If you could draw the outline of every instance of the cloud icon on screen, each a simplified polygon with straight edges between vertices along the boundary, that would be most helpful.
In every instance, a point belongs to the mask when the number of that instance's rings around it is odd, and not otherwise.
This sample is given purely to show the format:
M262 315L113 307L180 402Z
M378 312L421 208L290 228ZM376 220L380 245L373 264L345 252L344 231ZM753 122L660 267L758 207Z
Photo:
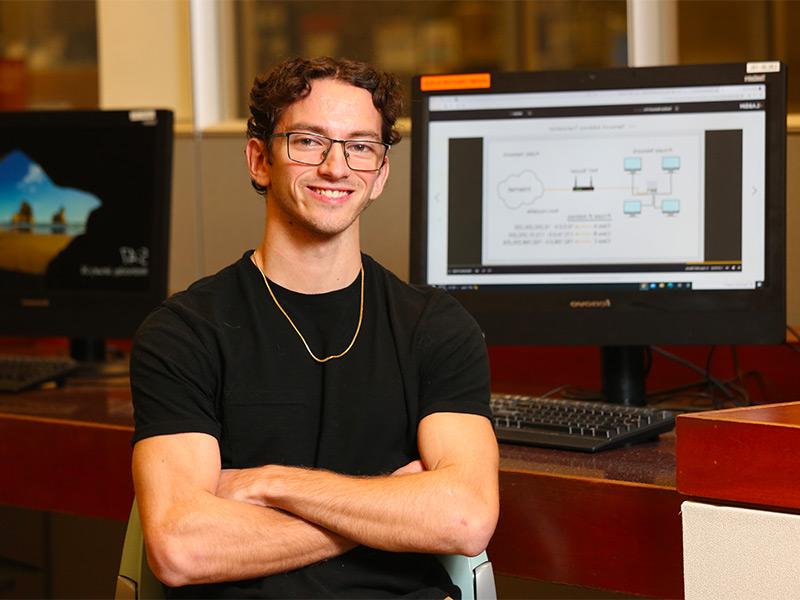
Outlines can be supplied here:
M506 206L511 209L517 209L524 205L531 205L544 194L544 188L542 182L534 172L530 171L523 171L523 172L509 176L498 184L498 195Z

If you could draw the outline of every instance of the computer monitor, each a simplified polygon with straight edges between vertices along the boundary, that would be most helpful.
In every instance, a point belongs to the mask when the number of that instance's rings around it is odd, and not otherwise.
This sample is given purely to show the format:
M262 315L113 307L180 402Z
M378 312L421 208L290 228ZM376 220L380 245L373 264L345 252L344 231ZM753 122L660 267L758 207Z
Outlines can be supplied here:
M101 358L103 338L131 336L144 316L166 296L173 131L173 114L165 110L135 110L127 111L56 111L0 112L0 312L0 335L31 336L69 336L77 358Z
M749 344L781 342L785 334L785 226L786 70L780 62L571 71L419 76L413 80L411 280L448 289L477 318L489 344L598 345L603 347L603 387L607 400L629 404L644 403L644 347L656 344Z

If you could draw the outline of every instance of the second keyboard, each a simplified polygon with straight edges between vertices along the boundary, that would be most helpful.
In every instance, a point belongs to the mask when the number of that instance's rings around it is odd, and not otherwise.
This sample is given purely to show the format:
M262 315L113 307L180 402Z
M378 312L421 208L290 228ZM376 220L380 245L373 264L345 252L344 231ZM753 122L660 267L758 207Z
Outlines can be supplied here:
M35 387L50 381L63 382L64 378L78 367L78 363L70 358L62 357L47 357L20 355L0 355L0 392L18 392Z

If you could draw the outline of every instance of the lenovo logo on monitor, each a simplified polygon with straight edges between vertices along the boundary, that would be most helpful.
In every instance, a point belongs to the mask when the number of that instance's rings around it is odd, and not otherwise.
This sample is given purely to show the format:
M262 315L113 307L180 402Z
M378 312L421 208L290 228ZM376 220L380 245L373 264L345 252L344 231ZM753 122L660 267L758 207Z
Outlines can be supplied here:
M610 299L603 299L601 300L571 300L569 303L570 308L576 309L591 308L612 308L612 303Z

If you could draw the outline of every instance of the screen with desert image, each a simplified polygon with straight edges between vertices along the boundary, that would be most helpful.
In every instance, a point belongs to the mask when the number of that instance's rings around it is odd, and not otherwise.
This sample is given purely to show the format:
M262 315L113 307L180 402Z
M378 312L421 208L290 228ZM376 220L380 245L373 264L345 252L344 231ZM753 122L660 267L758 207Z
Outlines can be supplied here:
M5 122L0 140L0 290L35 293L66 292L83 290L132 292L149 290L150 284L152 199L154 192L153 171L155 111L144 114L126 113L127 118L91 120L88 113L30 113L11 123Z

